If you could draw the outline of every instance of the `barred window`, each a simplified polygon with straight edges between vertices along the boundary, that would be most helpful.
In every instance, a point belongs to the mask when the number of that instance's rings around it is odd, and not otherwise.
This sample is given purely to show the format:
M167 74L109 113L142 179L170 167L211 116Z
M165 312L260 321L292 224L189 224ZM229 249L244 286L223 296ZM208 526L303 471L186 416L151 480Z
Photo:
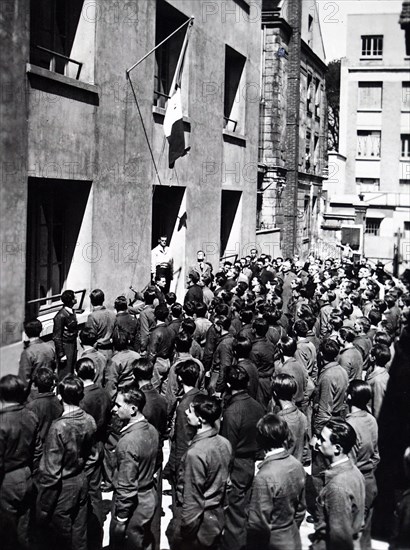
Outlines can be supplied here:
M381 219L370 218L366 218L366 228L365 233L369 235L378 236L380 235L380 231Z
M383 35L369 35L367 36L362 36L362 56L369 57L381 57L383 54Z

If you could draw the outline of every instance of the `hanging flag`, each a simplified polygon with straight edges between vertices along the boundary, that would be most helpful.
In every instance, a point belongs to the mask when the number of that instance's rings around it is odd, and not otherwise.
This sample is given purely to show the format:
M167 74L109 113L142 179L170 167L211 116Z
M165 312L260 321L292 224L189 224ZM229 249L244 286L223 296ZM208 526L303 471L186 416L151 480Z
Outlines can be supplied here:
M169 168L173 168L176 160L184 155L189 151L190 147L185 147L185 143L182 108L181 95L181 91L180 87L177 87L175 92L168 101L164 122L164 132L169 144Z
M185 141L183 123L183 118L181 94L181 83L186 51L193 23L193 18L190 19L184 39L169 93L170 97L168 100L164 122L164 132L169 144L169 168L174 168L175 161L186 154L190 149L190 147L185 147Z

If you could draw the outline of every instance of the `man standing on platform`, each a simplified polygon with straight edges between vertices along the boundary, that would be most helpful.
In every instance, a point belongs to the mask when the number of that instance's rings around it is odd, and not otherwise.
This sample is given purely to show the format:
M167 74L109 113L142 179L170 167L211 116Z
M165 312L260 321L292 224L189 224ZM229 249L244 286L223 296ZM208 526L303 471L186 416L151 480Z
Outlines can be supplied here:
M166 286L163 291L165 295L169 292L170 284L173 278L174 262L170 249L167 245L167 237L163 235L159 238L158 242L159 244L151 251L151 269L152 279L154 280L156 276L164 275L166 279Z
M67 290L62 293L61 298L63 306L53 319L53 336L56 352L58 379L62 380L64 376L73 372L77 357L77 337L78 331L76 314L73 308L77 301L73 290Z

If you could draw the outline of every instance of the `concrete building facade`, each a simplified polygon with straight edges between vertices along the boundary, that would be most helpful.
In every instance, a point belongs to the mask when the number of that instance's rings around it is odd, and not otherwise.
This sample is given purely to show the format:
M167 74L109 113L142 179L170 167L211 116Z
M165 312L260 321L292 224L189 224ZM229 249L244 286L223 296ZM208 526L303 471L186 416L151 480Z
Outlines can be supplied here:
M263 6L262 29L263 36L261 120L259 147L258 214L257 231L267 239L269 231L284 256L295 253L306 254L318 234L318 216L322 183L325 176L327 143L326 135L327 119L325 84L326 64L316 2L295 2L284 2L264 1Z
M150 253L160 235L166 234L174 255L174 280L171 288L182 298L185 285L185 268L196 260L196 250L203 249L216 269L221 256L248 253L255 243L259 95L254 90L260 80L260 0L230 0L220 3L191 0L148 0L119 3L108 0L95 1L17 0L2 5L2 36L0 69L4 78L1 98L2 182L1 218L2 236L1 289L2 336L1 341L1 375L20 352L23 317L38 315L49 333L59 300L50 298L68 288L76 290L85 316L89 305L87 299L90 290L96 287L104 289L108 305L131 286L141 290L150 281ZM191 153L177 161L174 171L168 168L168 147L163 132L164 108L184 36L184 29L130 73L138 103L137 107L125 71L190 17L195 16L182 78L182 91L185 138ZM157 176L147 143L151 146L158 172Z
M374 261L379 260L391 267L395 256L404 264L409 259L410 221L410 58L406 52L405 32L399 27L399 13L349 15L347 26L347 54L341 64L340 123L339 154L328 157L332 173L326 186L329 194L330 208L325 215L324 232L330 236L343 242L353 238L355 249Z

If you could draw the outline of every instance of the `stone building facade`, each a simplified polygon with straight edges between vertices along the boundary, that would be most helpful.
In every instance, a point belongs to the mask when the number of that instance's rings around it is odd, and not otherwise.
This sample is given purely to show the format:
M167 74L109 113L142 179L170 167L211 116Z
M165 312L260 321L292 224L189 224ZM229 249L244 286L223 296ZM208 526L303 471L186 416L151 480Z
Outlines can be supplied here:
M8 0L2 4L1 69L2 76L1 117L2 192L1 209L2 251L1 274L1 374L17 365L16 359L21 351L22 325L25 315L38 315L48 333L52 328L52 318L60 305L58 296L65 288L77 291L81 307L80 322L87 315L89 291L97 287L105 291L107 305L111 307L117 295L128 292L131 285L140 291L150 280L150 253L160 235L166 234L173 250L175 272L172 287L180 299L184 293L187 267L196 261L196 250L203 249L216 269L222 256L247 254L255 244L258 128L259 103L252 88L260 79L260 0L227 0L221 3L192 0L134 0L127 2L72 0ZM184 30L149 57L131 73L140 115L125 71L191 17L195 17L182 78L182 89L185 140L191 148L190 154L177 161L174 171L168 168L167 145L163 131L164 109L184 36ZM155 159L158 175L152 162L148 141Z
M257 229L264 234L264 239L268 239L269 231L284 255L306 254L318 233L317 221L322 184L326 168L326 139L327 117L325 86L325 58L317 10L315 2L264 2L262 18L263 49L262 58L262 94L260 116L258 203Z

